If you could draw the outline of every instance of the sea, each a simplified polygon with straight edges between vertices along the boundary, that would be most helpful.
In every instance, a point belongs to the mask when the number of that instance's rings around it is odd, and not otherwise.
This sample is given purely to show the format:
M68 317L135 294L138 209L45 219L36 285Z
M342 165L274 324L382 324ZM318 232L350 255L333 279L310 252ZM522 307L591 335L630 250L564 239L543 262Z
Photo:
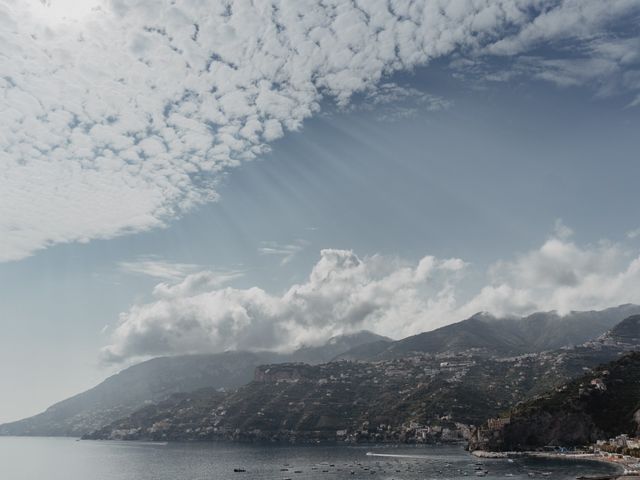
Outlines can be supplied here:
M472 456L460 446L290 446L205 443L163 443L84 441L66 438L24 437L0 437L0 480L290 480L396 480L481 478L490 479L574 479L578 476L606 475L617 472L614 466L597 462L554 459L517 458L511 461L504 459L479 459Z

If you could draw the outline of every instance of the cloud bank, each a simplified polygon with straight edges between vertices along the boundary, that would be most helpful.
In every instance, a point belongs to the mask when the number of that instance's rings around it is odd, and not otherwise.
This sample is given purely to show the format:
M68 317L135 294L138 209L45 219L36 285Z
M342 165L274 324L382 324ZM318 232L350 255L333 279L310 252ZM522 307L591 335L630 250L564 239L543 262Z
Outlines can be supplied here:
M215 188L220 173L258 155L286 131L300 129L304 120L319 111L322 98L329 97L346 106L354 92L372 92L383 77L457 52L476 58L483 55L518 55L545 42L569 38L592 46L595 39L606 38L612 22L638 12L638 1L611 0L603 9L601 0L480 0L468 1L352 0L224 1L86 0L91 9L67 0L0 0L0 147L0 261L17 260L57 243L82 242L163 227L172 219L202 203L217 199ZM600 49L621 66L636 64L625 45L602 42ZM633 84L638 77L629 66L625 82ZM426 107L436 105L436 99L427 97Z
M395 258L376 255L362 258L347 250L323 250L305 283L293 285L281 295L271 294L260 288L238 289L207 286L208 272L195 274L174 285L161 284L156 288L154 301L132 307L129 311L122 313L109 345L103 349L104 359L111 361L150 355L220 351L230 349L286 349L296 345L318 343L334 335L368 329L396 339L464 319L479 311L487 311L497 315L523 315L542 310L556 310L562 314L574 310L600 309L623 303L640 303L640 255L620 245L607 242L583 246L573 243L570 230L559 225L555 233L538 248L511 260L496 262L487 272L485 285L470 293L462 286L470 265L457 258L442 259L426 256L414 264Z

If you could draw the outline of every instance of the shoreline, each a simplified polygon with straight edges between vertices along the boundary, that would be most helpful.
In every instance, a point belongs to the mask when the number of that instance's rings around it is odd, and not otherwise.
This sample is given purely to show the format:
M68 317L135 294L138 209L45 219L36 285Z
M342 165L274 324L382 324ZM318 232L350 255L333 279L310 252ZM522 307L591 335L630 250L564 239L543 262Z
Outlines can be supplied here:
M611 476L611 480L640 480L640 458L626 457L621 458L595 453L586 453L576 454L566 453L544 452L534 451L492 452L476 450L469 453L478 458L493 458L497 459L502 458L525 457L533 457L572 460L587 460L614 465L621 471Z

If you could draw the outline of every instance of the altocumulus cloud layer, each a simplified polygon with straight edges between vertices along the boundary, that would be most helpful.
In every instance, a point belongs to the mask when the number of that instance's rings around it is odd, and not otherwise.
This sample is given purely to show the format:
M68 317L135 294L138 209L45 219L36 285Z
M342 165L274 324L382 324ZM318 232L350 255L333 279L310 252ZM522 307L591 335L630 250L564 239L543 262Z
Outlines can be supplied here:
M381 78L395 71L409 69L446 55L464 55L457 67L474 70L488 54L517 58L518 71L562 84L592 83L635 92L639 87L637 31L609 32L615 21L632 18L640 9L637 0L465 0L461 1L357 0L228 0L224 1L88 0L80 3L63 0L0 0L0 111L0 261L20 259L52 244L103 238L160 227L198 204L216 199L215 182L221 172L259 154L286 131L299 129L304 119L316 113L323 97L333 98L344 107L354 92L374 92ZM568 38L574 40L581 59L555 57L523 56L528 50Z
M305 343L311 344L323 341L333 335L366 329L397 338L427 330L465 318L479 311L488 311L497 315L523 315L534 311L556 309L562 314L572 310L607 308L612 305L640 301L640 255L622 245L606 242L584 246L573 243L569 230L561 226L543 245L512 260L498 262L489 269L485 286L463 299L459 297L469 265L460 259L438 259L428 255L413 265L396 258L378 256L360 258L350 250L324 250L305 283L293 285L281 295L273 295L257 287L246 289L222 288L217 275L207 271L189 275L178 284L161 283L154 290L154 302L134 306L122 315L108 346L103 349L104 360L111 361L150 355L220 351L230 349L282 349Z

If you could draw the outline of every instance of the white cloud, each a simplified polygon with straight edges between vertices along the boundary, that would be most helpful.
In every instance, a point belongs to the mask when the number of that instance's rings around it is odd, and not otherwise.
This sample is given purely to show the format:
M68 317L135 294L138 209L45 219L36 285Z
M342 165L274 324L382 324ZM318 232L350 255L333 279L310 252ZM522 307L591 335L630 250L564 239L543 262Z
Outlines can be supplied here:
M562 314L575 310L599 309L630 302L640 302L640 292L636 289L640 281L640 257L637 253L633 256L621 245L605 242L596 245L580 246L565 238L551 237L539 248L523 255L512 261L495 263L490 272L490 282L462 308L466 315L483 309L497 315L524 314L539 310L556 310Z
M554 236L560 239L565 240L571 237L574 233L572 229L564 224L561 218L555 220L554 227Z
M158 298L171 299L175 299L187 295L192 295L198 292L205 292L215 288L218 288L226 284L243 276L245 272L238 270L215 271L209 270L202 271L190 274L185 277L178 283L164 282L156 285L153 291L153 295Z
M339 333L354 331L375 326L377 330L398 336L441 323L440 313L450 311L454 299L445 279L455 277L464 264L458 259L444 260L426 257L416 267L394 258L376 256L360 258L349 250L323 250L306 283L292 285L283 295L274 295L256 287L246 289L193 287L194 276L189 276L182 282L170 287L163 284L154 291L157 300L148 304L137 305L121 315L120 321L112 336L112 344L104 349L105 359L117 360L129 357L184 352L218 351L229 349L280 349L303 343L312 344Z
M364 1L338 0L327 2L300 0L251 2L247 0L165 2L160 0L91 0L82 6L69 0L32 1L0 0L0 113L0 261L17 260L54 244L105 238L166 226L167 222L201 203L217 199L215 188L219 173L261 153L286 131L299 129L304 119L317 112L323 96L332 97L345 106L354 92L371 92L384 76L456 52L494 51L503 54L517 54L545 39L594 38L615 18L626 16L637 7L637 2L612 1L603 9L601 1L512 0L444 1L374 0ZM637 78L628 74L625 81L635 85ZM434 98L426 106L439 104Z
M261 255L281 257L280 265L286 265L300 252L309 244L306 240L299 239L289 244L281 244L277 242L262 242L261 246L258 250Z
M349 109L375 112L375 118L380 121L392 122L414 117L421 111L435 112L449 109L453 106L453 102L442 97L428 93L412 87L399 85L388 81L366 92L362 99L353 103Z
M132 261L123 261L118 263L118 269L125 273L143 275L171 281L177 281L182 279L189 274L193 273L199 269L199 265L193 264L169 262L154 256L144 256Z
M154 302L135 306L122 314L108 346L103 349L104 358L113 361L142 356L178 353L219 351L229 349L281 349L304 343L313 344L338 334L367 328L396 339L466 318L479 311L487 311L497 315L521 315L543 310L556 310L562 314L572 310L599 309L625 303L640 303L640 255L621 245L604 241L594 245L578 245L570 240L567 228L558 223L554 234L539 247L513 259L496 262L487 273L485 285L472 292L466 291L463 284L469 265L457 258L443 259L427 256L414 264L396 258L377 255L361 258L346 250L324 250L305 283L293 285L281 295L271 294L258 287L246 289L221 288L207 284L208 273L193 274L173 286L162 284L154 290Z
M632 230L628 232L627 233L627 238L632 239L640 238L640 228Z
M517 57L510 71L489 72L485 77L490 80L507 81L517 76L547 81L561 87L588 86L594 88L599 96L608 96L622 92L631 92L636 98L640 89L640 37L635 26L629 28L628 22L635 22L639 5L635 0L615 0L608 2L576 0L568 0L541 14L516 32L488 45L484 50L487 54ZM566 39L565 46L547 56L525 54L539 47L546 47L558 39ZM633 99L628 106L636 106Z
M546 9L516 32L493 43L486 48L488 52L501 55L514 55L523 52L552 40L565 39L572 39L586 41L601 37L601 32L607 25L617 21L637 11L638 5L635 0L611 0L604 2L596 0L566 0L561 2L556 2L555 8Z

